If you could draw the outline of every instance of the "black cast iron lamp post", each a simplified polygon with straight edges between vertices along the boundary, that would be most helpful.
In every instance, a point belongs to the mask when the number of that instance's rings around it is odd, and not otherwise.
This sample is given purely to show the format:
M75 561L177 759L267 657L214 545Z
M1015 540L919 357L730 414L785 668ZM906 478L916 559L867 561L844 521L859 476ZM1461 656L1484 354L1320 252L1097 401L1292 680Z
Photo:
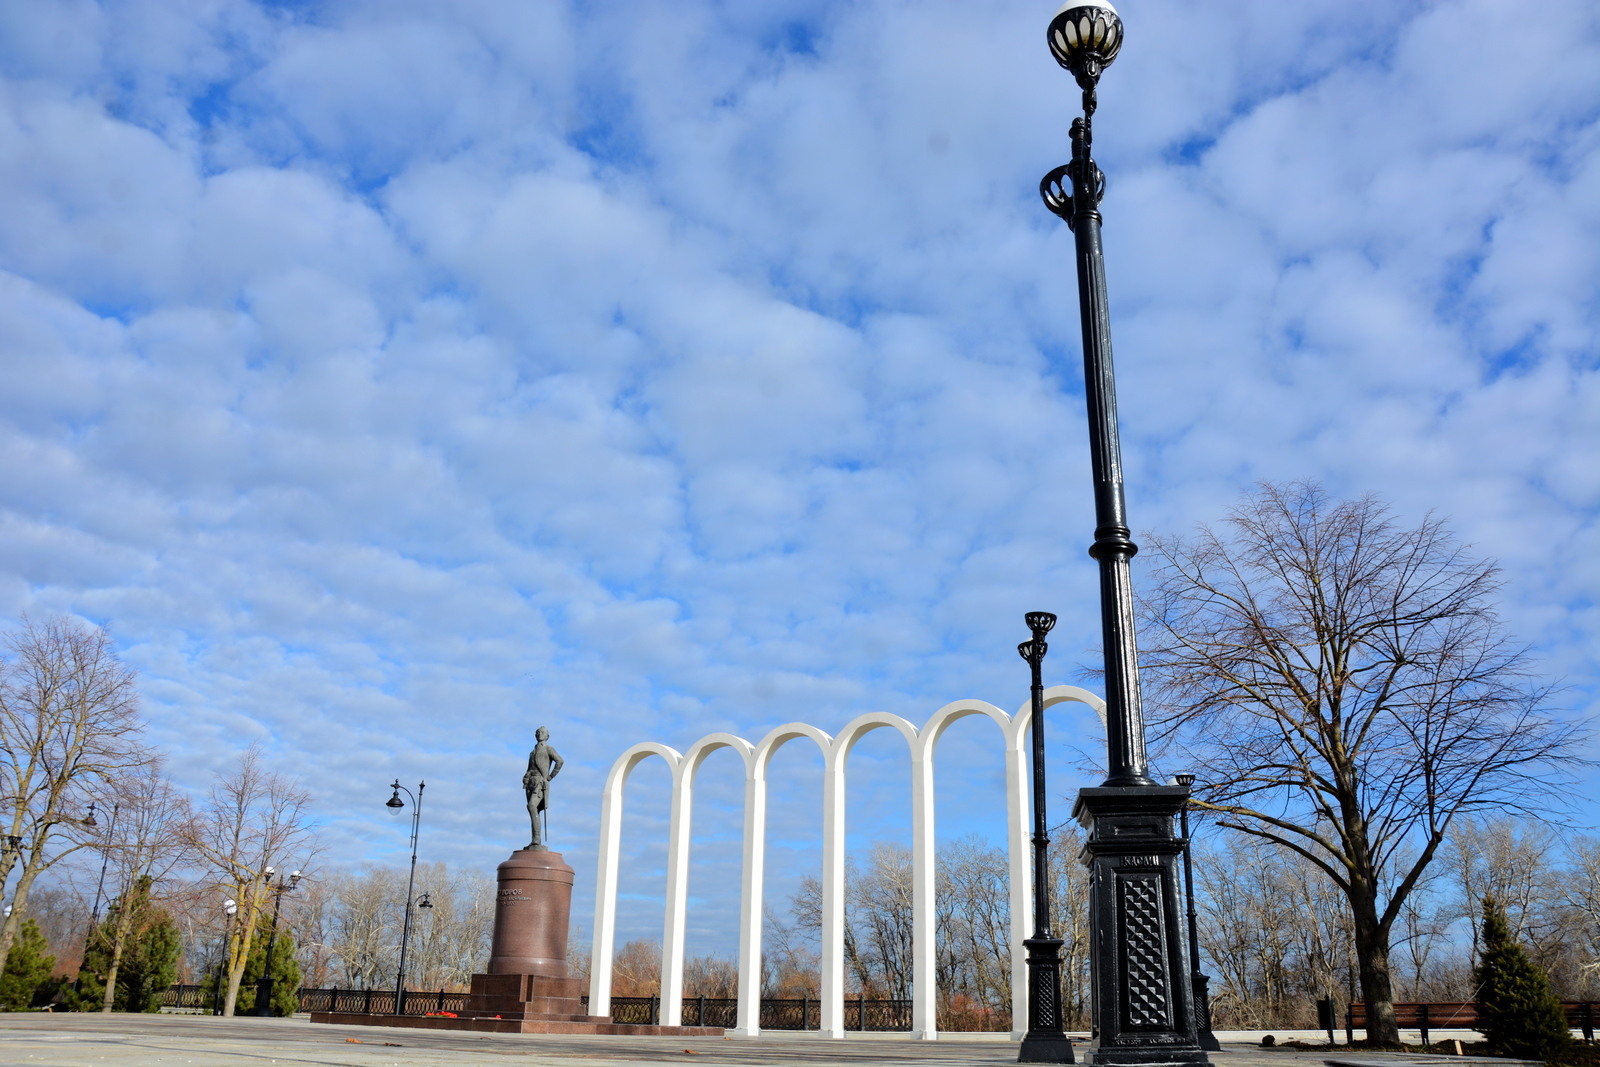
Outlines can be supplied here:
M1073 814L1089 831L1084 851L1090 866L1093 992L1093 1037L1083 1056L1086 1062L1140 1067L1154 1063L1208 1063L1198 1041L1191 985L1185 973L1176 866L1182 847L1173 825L1188 792L1180 787L1158 785L1149 777L1137 663L1130 562L1138 549L1132 538L1125 505L1100 214L1106 183L1090 152L1098 82L1124 45L1124 28L1114 7L1104 0L1068 1L1048 24L1047 41L1054 59L1072 74L1082 92L1083 115L1071 122L1072 161L1047 173L1039 187L1047 208L1069 224L1074 236L1096 524L1089 553L1098 563L1106 709L1107 775L1102 785L1081 790Z
M411 924L422 794L425 789L425 782L420 782L415 796L396 779L392 784L392 796L384 803L392 815L398 815L406 802L399 797L402 791L413 800L410 842L411 850L410 869L403 922L402 942L398 969L393 1015L404 1015L405 987L405 972ZM433 907L431 901L418 906Z
M1189 824L1189 800L1196 777L1193 773L1181 773L1174 776L1173 783L1184 789L1187 794L1180 813L1183 848L1184 877L1190 972L1199 1042L1207 1051L1220 1051L1220 1045L1211 1028L1208 986L1209 978L1201 972L1192 864L1192 843Z
M98 923L98 908L102 897L109 859L109 847L113 840L121 802L114 802L112 815L102 847L102 863L91 913L91 932ZM85 826L94 827L98 825L95 815L95 803L90 803L88 814L83 821Z
M275 895L273 918L268 940L263 974L258 981L255 1005L251 1011L251 1015L265 1017L271 1015L271 1001L275 979L272 973L276 934L280 915L283 895L295 889L302 876L300 870L292 871L287 882L280 881L276 886L270 885L276 872L273 867L269 866L263 871L263 881Z
M1056 622L1056 616L1047 612L1030 612L1024 617L1033 637L1018 646L1018 651L1031 669L1031 704L1030 735L1032 764L1033 852L1033 934L1025 940L1027 976L1027 1030L1020 1047L1018 1061L1029 1063L1074 1063L1071 1043L1063 1031L1060 988L1062 940L1052 935L1048 886L1048 844L1043 724L1044 715L1042 662L1047 652L1045 637Z

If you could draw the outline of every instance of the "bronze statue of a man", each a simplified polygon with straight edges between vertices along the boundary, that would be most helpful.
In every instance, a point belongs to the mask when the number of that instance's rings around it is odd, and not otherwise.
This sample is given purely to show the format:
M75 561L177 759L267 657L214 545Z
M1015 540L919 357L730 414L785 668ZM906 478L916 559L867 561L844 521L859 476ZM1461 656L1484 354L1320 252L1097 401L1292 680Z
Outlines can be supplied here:
M541 725L536 732L536 745L529 755L527 768L523 780L527 808L532 826L532 838L527 848L533 850L547 850L541 820L542 813L546 811L550 782L556 777L563 765L563 761L555 749L548 745L549 731Z

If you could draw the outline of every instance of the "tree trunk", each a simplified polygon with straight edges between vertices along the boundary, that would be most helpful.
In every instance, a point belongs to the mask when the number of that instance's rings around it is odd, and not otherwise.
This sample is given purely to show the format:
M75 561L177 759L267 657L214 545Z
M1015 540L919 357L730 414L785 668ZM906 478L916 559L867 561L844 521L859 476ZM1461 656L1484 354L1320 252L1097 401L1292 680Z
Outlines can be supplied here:
M117 978L124 941L119 935L115 940L110 961L105 979L101 1013L112 1013Z
M2 966L15 942L21 924L26 914L26 902L28 894L39 870L35 863L22 864L23 872L12 893L11 911L0 925L0 966Z
M1366 1010L1368 1041L1386 1044L1400 1044L1400 1036L1394 1008L1390 964L1390 951L1386 931L1378 920L1375 893L1352 893L1350 899L1362 997Z

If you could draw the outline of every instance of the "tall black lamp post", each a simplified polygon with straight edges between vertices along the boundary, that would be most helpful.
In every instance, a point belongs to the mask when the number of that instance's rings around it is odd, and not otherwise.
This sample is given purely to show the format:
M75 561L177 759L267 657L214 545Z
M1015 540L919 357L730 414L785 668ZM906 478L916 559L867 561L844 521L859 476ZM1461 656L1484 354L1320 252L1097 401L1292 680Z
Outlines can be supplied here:
M1044 176L1040 191L1049 210L1068 223L1074 234L1096 522L1090 555L1098 561L1106 702L1107 778L1101 786L1081 789L1073 815L1089 830L1085 850L1090 865L1094 1034L1084 1059L1091 1064L1208 1063L1198 1041L1191 985L1186 976L1175 867L1182 848L1173 823L1188 795L1184 788L1158 785L1149 777L1145 748L1129 563L1135 552L1125 508L1099 206L1105 190L1105 177L1091 157L1092 125L1098 80L1120 51L1125 31L1116 10L1105 0L1069 0L1048 24L1047 42L1058 63L1072 74L1082 91L1083 114L1071 125L1072 161Z
M275 895L273 918L269 934L263 974L258 981L255 1004L250 1014L257 1016L270 1016L274 981L272 970L276 936L283 895L296 887L302 876L301 872L297 870L291 873L287 882L280 881L278 885L271 885L275 872L269 865L264 872L264 880Z
M400 796L402 791L413 800L410 841L411 851L410 870L403 922L402 942L398 968L394 1010L395 1015L404 1015L405 983L405 971L411 925L422 795L425 788L425 782L420 782L415 796L396 780L391 786L393 794L386 804L392 814L397 815L406 803ZM425 906L432 907L430 900Z
M1062 1026L1060 939L1051 930L1048 884L1048 846L1043 726L1044 719L1042 665L1047 649L1045 637L1056 622L1056 616L1047 612L1030 612L1024 617L1033 637L1018 646L1018 652L1031 668L1031 707L1030 734L1032 766L1033 850L1033 934L1025 940L1028 986L1027 1031L1020 1046L1018 1061L1028 1063L1074 1063L1072 1047Z
M1196 1017L1197 1034L1201 1047L1209 1051L1220 1051L1220 1045L1211 1028L1208 986L1209 978L1201 972L1192 864L1192 842L1189 825L1189 804L1187 796L1181 810L1181 835L1183 839L1183 861L1190 971ZM1181 773L1174 776L1173 782L1191 794L1196 777L1193 773Z

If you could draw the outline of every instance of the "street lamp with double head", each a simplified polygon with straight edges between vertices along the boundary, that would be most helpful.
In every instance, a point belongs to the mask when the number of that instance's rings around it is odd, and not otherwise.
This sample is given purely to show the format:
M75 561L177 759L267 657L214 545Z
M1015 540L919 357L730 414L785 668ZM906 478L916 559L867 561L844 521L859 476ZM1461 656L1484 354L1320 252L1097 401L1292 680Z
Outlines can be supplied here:
M283 895L295 889L302 877L300 870L292 871L287 881L280 880L276 886L271 884L276 872L273 867L269 866L263 871L263 879L275 896L273 916L265 958L264 972L258 981L255 1004L250 1014L263 1017L272 1015L271 1004L274 983L273 966L275 943Z
M425 789L425 782L420 782L414 795L396 780L392 784L392 796L384 803L393 815L398 815L405 804L400 795L403 791L413 801L410 837L411 857L403 924L401 950L399 958L393 1014L404 1015L405 987L405 974L412 918L415 874L417 858L422 796ZM432 907L431 901L417 906Z

